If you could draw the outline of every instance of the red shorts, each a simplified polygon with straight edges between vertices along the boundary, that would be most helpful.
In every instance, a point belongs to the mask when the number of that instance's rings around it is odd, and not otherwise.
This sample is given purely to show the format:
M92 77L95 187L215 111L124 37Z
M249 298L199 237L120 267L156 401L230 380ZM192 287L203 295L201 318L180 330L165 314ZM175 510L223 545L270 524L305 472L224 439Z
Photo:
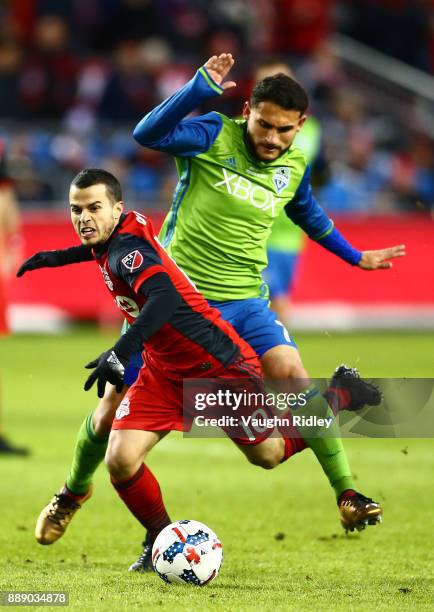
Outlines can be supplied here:
M124 429L129 430L160 431L189 431L193 419L183 413L183 378L176 380L167 377L155 362L145 362L136 381L130 388L116 411L112 426L114 430ZM250 389L257 391L261 388L262 378L259 360L255 357L246 359L241 357L229 366L212 375L217 379L234 379ZM250 445L258 444L270 436L272 431L253 438L230 436L237 444ZM205 372L196 376L197 379L206 378Z

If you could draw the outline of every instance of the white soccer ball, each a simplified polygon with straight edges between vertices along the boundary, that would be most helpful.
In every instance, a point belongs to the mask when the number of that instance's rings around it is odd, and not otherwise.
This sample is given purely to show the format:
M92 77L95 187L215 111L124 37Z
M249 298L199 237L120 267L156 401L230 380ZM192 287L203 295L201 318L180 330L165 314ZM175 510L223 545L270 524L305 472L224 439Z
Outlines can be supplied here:
M185 583L199 586L203 586L215 579L218 574L222 562L223 554L222 545L216 534L203 523L193 520L182 520L170 524L161 531L155 541L152 551L152 562L155 571L161 579L167 583Z

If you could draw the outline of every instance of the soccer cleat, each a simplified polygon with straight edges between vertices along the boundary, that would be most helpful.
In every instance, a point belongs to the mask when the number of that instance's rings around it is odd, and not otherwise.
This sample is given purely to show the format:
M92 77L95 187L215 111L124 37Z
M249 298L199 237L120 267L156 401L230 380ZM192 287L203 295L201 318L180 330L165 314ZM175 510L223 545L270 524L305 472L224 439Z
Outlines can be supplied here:
M35 537L38 542L43 545L49 545L55 542L62 537L75 514L81 507L81 505L91 497L93 490L93 485L91 485L88 493L77 502L72 496L65 493L66 487L62 487L58 494L55 494L50 502L41 512L38 518L35 529Z
M332 395L340 399L341 405L337 408L352 411L358 410L367 405L372 406L376 406L380 404L382 400L382 394L377 386L362 379L357 369L341 364L335 371L330 381L329 387L325 394L327 400ZM335 403L335 399L331 400Z
M135 562L130 566L128 571L134 571L140 573L145 573L153 570L152 559L152 544L148 533L145 540L142 544L143 546L143 550L136 562Z
M355 530L362 531L368 525L374 525L382 522L382 509L380 504L367 497L357 492L344 492L339 499L338 505L341 517L340 516L341 523L346 532Z

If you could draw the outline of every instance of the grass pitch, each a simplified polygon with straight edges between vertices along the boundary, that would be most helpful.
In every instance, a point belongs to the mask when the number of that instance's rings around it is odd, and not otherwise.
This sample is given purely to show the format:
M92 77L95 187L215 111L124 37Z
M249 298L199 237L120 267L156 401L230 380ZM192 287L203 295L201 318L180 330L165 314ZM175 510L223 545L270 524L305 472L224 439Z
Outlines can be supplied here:
M52 546L40 547L33 538L34 523L40 511L65 480L77 429L84 416L96 405L96 392L84 393L82 389L86 374L81 366L110 345L114 339L83 328L59 337L19 336L1 341L0 367L3 390L4 418L9 436L17 443L30 446L33 454L27 459L0 457L0 591L69 591L70 607L77 610L184 609L229 610L363 610L434 609L433 494L434 453L432 440L346 440L346 448L361 491L384 504L385 523L355 535L345 536L339 523L333 494L311 451L306 451L269 473L249 465L228 440L185 440L173 433L153 451L148 464L160 480L172 519L192 518L205 522L216 531L224 544L224 561L219 578L204 589L166 585L154 575L134 575L125 570L141 550L142 530L113 492L103 465L96 475L94 496L77 515L64 538ZM362 334L352 335L297 335L304 361L312 376L329 376L334 367L342 361L358 366L365 376L434 377L433 334Z

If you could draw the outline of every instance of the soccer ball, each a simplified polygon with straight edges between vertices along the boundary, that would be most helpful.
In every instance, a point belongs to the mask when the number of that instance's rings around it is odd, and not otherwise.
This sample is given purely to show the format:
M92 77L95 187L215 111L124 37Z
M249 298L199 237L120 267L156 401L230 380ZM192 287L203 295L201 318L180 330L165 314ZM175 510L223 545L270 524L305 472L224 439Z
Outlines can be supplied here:
M155 541L152 551L152 562L155 571L161 579L167 583L185 583L199 586L203 586L215 579L221 566L223 555L222 545L216 534L203 523L193 520L182 520L170 524L161 531Z

